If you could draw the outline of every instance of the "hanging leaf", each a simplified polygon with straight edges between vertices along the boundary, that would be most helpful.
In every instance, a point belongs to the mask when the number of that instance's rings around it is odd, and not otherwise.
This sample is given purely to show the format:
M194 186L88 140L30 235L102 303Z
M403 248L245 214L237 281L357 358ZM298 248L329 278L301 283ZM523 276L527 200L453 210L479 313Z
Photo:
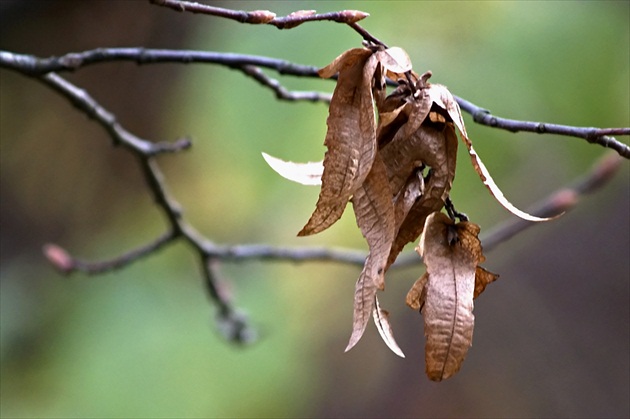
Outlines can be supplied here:
M455 223L443 213L436 212L428 216L417 251L423 258L428 271L414 285L407 296L407 304L414 309L421 309L424 318L426 342L425 353L426 373L431 380L440 381L454 375L460 368L472 343L474 325L473 304L477 273L482 272L484 285L498 277L478 267L478 264L485 259L482 253L481 243L478 238L479 228L476 224L468 222Z
M395 217L391 191L387 180L385 167L379 156L377 155L370 171L363 184L355 193L352 199L353 206L357 223L368 243L369 252L355 289L355 293L353 317L353 331L346 351L350 350L362 337L373 309L377 290L384 289L384 281L385 267L395 232Z
M275 157L269 155L263 152L263 157L268 164L276 173L289 180L305 185L321 185L321 178L323 171L323 161L317 162L297 163L288 161L284 161Z
M373 310L373 318L378 331L382 339L393 352L400 357L405 358L404 354L398 345L394 338L392 329L389 320L389 313L385 310L381 308L377 297L375 295L375 306Z
M384 280L385 266L391 245L394 239L395 229L395 216L391 190L387 179L385 166L380 157L376 156L372 169L364 182L352 197L352 202L357 224L368 243L369 249L369 255L368 259L373 266L368 271L379 289L384 289Z
M425 188L424 183L424 178L422 177L422 173L419 169L414 171L404 186L396 196L394 200L394 206L396 231L398 231L402 223L408 215L413 206L416 202L424 193Z
M388 73L387 76L393 79L400 77L406 72L411 71L412 65L411 60L406 51L399 47L392 47L376 52L377 58Z
M447 123L439 125L424 124L400 146L400 150L390 160L402 165L406 164L413 165L410 157L414 157L412 150L417 150L422 158L422 162L431 168L427 176L424 180L424 186L421 197L414 202L406 216L398 226L396 237L392 245L388 259L388 267L393 263L406 244L416 240L420 235L424 227L426 218L431 214L441 210L450 191L455 174L457 139L452 123ZM396 138L391 144L383 149L383 155L388 147L396 145ZM398 186L398 178L392 176L392 183Z
M413 285L406 297L406 304L412 309L418 311L422 309L426 296L426 285L429 279L429 275L426 271Z
M488 271L481 266L477 266L475 273L475 285L474 296L475 300L484 290L489 283L493 282L499 278L499 275L493 273Z
M350 197L364 181L373 163L377 148L373 90L381 90L385 75L398 78L411 69L411 63L407 54L401 48L378 49L358 48L346 51L338 57L328 66L319 71L320 77L328 78L338 73L337 84L331 100L327 122L328 128L325 143L327 150L323 163L322 186L315 211L307 223L297 235L303 236L317 233L326 229L340 218Z
M378 62L368 60L373 53L368 49L350 49L337 58L328 66L320 70L320 77L330 77L338 72L338 81L331 100L327 122L328 128L325 141L327 149L323 164L322 185L316 208L310 219L298 234L300 236L310 235L323 231L340 218L350 197L363 182L370 170L376 152L375 129L375 121L372 98L372 79Z

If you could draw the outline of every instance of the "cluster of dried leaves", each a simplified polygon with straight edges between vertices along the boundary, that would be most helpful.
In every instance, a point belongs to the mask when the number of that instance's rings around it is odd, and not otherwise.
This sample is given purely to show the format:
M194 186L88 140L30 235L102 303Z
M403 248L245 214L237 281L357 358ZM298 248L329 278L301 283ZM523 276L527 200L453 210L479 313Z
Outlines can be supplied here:
M405 245L422 236L418 250L428 270L414 285L407 298L408 305L422 312L425 324L427 375L437 381L457 373L472 342L473 323L473 300L496 276L477 266L484 260L478 237L479 227L449 210L450 217L443 213L455 175L458 130L467 148L475 169L488 189L502 205L518 216L533 221L546 220L521 212L505 199L474 150L466 132L458 104L445 86L428 83L430 72L419 75L412 71L410 59L404 50L371 45L346 51L318 73L325 79L337 75L337 82L330 105L325 143L327 150L323 162L303 163L286 162L264 154L271 167L286 178L307 185L322 185L314 213L298 235L305 236L321 232L336 222L341 216L348 202L352 203L357 223L369 246L369 253L356 285L354 300L353 329L346 352L360 340L371 316L387 345L397 354L404 357L393 336L387 312L380 307L376 292L385 288L385 274ZM399 86L388 95L386 88L386 78L397 81ZM455 224L455 217L463 221Z

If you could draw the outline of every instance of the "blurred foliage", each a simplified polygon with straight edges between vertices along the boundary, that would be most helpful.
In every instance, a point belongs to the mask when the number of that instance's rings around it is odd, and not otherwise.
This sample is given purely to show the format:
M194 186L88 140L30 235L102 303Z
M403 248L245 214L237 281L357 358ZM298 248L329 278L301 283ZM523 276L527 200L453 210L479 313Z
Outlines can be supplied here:
M612 183L558 221L533 228L488 254L487 268L502 275L477 302L475 340L460 374L441 384L430 383L424 375L422 320L404 306L404 294L421 272L421 267L392 272L381 303L391 311L393 326L407 359L398 359L383 345L372 326L356 349L342 354L351 328L352 292L359 269L331 264L273 264L258 262L224 266L223 273L238 302L260 329L261 341L248 348L235 348L213 331L213 310L205 295L196 260L181 243L123 270L98 277L61 277L45 263L39 249L53 240L77 256L92 259L111 257L155 238L164 227L131 157L113 148L104 131L34 80L2 70L0 99L1 345L1 417L576 417L627 417L629 412L629 305L630 195L627 163ZM323 104L278 102L272 93L237 72L209 65L137 65L112 62L64 75L91 93L129 129L143 137L163 141L190 134L195 144L190 151L160 158L170 188L194 225L215 242L366 247L350 213L331 229L313 238L294 237L314 207L318 190L286 182L264 165L260 151L297 162L322 158L327 110ZM271 10L281 15L300 9L335 10L358 7L372 15L361 24L384 42L407 49L418 71L433 70L433 81L443 83L454 93L505 117L600 127L630 125L630 3L624 1L502 2L371 2L233 1L215 3L232 8ZM1 1L0 48L45 56L99 47L128 46L199 49L265 55L321 67L361 40L350 28L328 22L309 23L288 31L245 25L206 16L177 13L139 1ZM474 145L508 198L523 208L584 172L605 150L577 139L509 133L478 126L467 120ZM452 195L456 206L486 230L508 215L492 200L471 168L462 152ZM332 91L331 81L280 78L291 89Z

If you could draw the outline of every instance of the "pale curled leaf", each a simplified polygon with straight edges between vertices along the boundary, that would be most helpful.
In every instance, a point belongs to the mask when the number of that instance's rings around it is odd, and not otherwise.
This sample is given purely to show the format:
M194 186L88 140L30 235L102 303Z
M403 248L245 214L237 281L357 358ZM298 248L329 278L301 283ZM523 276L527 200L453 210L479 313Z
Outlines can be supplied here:
M422 235L420 249L427 268L428 278L426 286L426 295L422 312L424 319L426 340L425 353L426 373L431 380L440 381L454 375L460 368L472 343L474 325L473 300L475 281L475 271L477 263L477 254L481 254L480 245L477 239L478 249L474 246L476 237L472 236L472 232L459 225L455 226L449 218L442 213L437 212L429 215ZM449 241L449 229L456 229L459 239L453 245Z
M534 216L519 209L506 199L499 187L496 184L485 166L474 149L470 140L466 137L462 135L475 170L484 184L499 203L511 213L525 220L536 222L542 222L554 219L562 215L562 213L552 217L543 218Z
M281 160L266 153L262 152L263 157L269 166L277 173L281 176L291 181L305 185L321 185L321 178L323 171L323 161L315 162L299 163Z
M397 355L405 359L405 355L395 340L390 322L389 321L389 313L385 310L381 308L377 297L375 297L375 306L373 310L373 316L374 322L381 337L388 347Z
M338 72L339 76L330 104L327 122L328 128L325 141L327 149L323 164L322 185L315 211L298 235L303 236L321 232L337 221L341 216L350 197L363 182L370 171L376 152L375 129L375 121L371 83L378 62L369 59L373 53L367 49L353 49L346 52L336 59L331 64L320 71L322 77L329 77Z
M473 167L478 174L484 184L495 198L502 206L515 215L521 218L529 221L538 222L547 221L556 218L562 214L553 217L545 218L537 217L520 210L507 200L501 190L496 184L487 169L474 149L472 143L467 134L459 106L452 95L445 86L437 84L432 84L428 90L432 101L445 110L451 118L453 122L457 127L470 155Z

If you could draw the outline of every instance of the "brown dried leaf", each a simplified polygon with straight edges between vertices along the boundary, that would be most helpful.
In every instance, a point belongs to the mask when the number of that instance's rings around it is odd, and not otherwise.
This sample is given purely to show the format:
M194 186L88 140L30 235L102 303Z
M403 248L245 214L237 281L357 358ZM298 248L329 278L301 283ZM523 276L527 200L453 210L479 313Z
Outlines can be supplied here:
M373 164L372 169L361 186L352 197L352 202L357 223L370 248L368 260L373 264L370 273L379 289L384 289L384 281L385 265L395 233L395 216L391 190L387 179L385 165L377 154Z
M373 278L369 276L369 269L368 264L370 257L368 256L363 269L355 286L355 290L353 312L353 326L352 333L345 351L346 352L353 348L361 338L369 321L370 315L374 307L377 290L378 290Z
M374 306L374 300L378 289L384 289L384 279L385 267L390 247L395 235L395 219L391 191L387 180L385 167L379 156L377 155L372 166L372 170L352 198L353 206L357 223L368 243L369 253L355 288L355 293L353 319L353 331L346 351L350 350L362 337Z
M388 156L390 162L394 162L399 165L399 169L408 166L413 168L415 153L417 151L423 163L431 167L428 178L424 182L424 187L422 196L414 202L406 217L397 227L397 234L392 246L388 260L388 268L393 263L406 244L415 241L421 234L428 216L437 211L441 210L450 191L455 174L457 139L452 123L447 123L440 126L428 125L423 125L412 135L396 149L396 138L382 150L383 157ZM394 171L390 183L395 189L401 181ZM391 153L385 151L391 146Z
M396 231L400 226L409 213L416 201L421 197L424 192L424 179L420 171L414 171L405 185L396 196L394 200L394 206Z
M331 100L327 122L328 128L325 144L328 149L325 155L321 189L314 213L298 235L303 236L317 233L326 229L340 218L350 197L363 182L370 171L376 153L375 124L372 98L372 81L378 62L369 59L372 53L369 49L351 49L337 58L328 66L320 70L320 76L327 77L339 73L336 87Z
M262 152L263 157L268 164L276 173L289 180L305 185L321 185L321 177L324 169L322 161L316 162L298 163L282 160Z
M487 270L480 266L477 266L475 273L475 285L474 296L475 300L484 290L489 283L493 282L499 278L499 275L493 273Z
M394 79L398 77L403 77L404 73L412 70L412 65L411 60L405 50L399 47L392 47L374 53L377 55L378 59L384 67L388 73L388 76L393 76L390 78Z
M378 300L375 295L375 306L373 310L373 318L378 331L382 339L393 352L400 357L405 358L405 356L401 349L395 340L389 319L389 313L385 310L381 308Z
M414 310L419 310L423 307L426 296L426 285L428 281L429 277L428 273L426 271L413 285L406 297L406 304Z
M471 223L463 222L456 225L443 213L435 212L427 218L419 249L427 267L428 279L426 286L426 296L422 310L425 326L426 343L425 350L426 373L431 380L440 381L454 375L460 368L472 343L474 325L473 304L476 266L481 255L481 246L477 236L479 227ZM449 239L454 233L457 239L453 242Z

